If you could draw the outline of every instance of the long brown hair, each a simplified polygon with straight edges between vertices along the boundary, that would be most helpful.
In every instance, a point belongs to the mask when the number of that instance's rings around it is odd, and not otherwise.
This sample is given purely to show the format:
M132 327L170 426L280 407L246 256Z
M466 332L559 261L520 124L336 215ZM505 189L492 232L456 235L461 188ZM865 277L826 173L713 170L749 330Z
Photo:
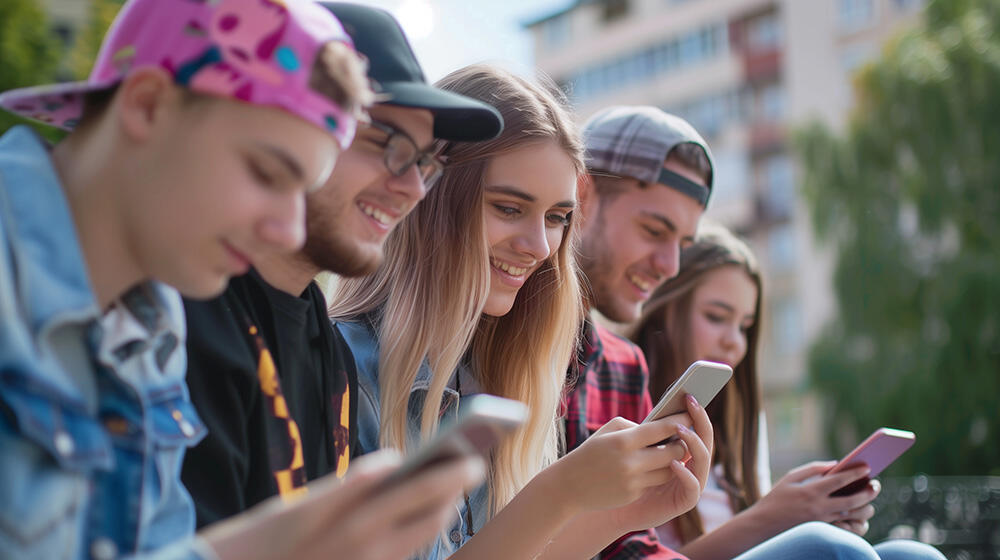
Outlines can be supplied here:
M767 436L758 433L761 400L757 368L757 350L761 321L762 284L760 270L755 257L746 244L723 227L712 224L703 224L693 244L682 251L679 275L658 288L644 307L642 315L628 335L641 347L647 359L650 371L650 393L656 399L694 360L690 328L694 292L709 272L727 266L735 266L746 272L758 290L754 323L746 332L747 350L743 360L735 366L733 379L706 408L715 429L715 448L713 464L722 464L724 479L720 482L729 497L733 511L742 511L760 499L760 488L757 475L758 438ZM699 513L696 508L677 518L678 530L682 542L687 543L705 533Z
M381 398L380 446L406 450L409 395L421 363L426 359L433 374L420 417L423 439L436 431L443 391L458 366L467 365L484 391L528 403L532 418L494 451L489 477L491 512L498 512L539 471L556 459L558 446L558 405L582 316L582 302L573 253L574 223L565 229L559 249L544 262L521 287L510 312L501 317L485 317L482 312L489 290L490 266L483 211L486 168L493 157L542 142L555 140L573 160L578 174L583 173L582 147L576 130L557 92L488 65L475 65L455 71L438 82L437 86L496 106L505 121L504 131L497 138L483 142L445 142L440 148L449 165L421 204L387 237L384 264L370 277L341 280L329 310L333 318L353 318L373 312L380 344L379 378Z

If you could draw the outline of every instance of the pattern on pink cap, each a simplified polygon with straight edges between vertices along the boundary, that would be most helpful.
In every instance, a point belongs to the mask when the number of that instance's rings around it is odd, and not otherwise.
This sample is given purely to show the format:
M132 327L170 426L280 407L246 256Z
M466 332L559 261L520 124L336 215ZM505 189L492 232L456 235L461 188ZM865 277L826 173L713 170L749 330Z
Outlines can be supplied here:
M60 84L15 90L0 95L0 106L33 119L67 129L76 126L82 111L82 94L114 85L130 72L141 67L158 66L172 74L178 84L200 92L283 109L328 131L345 147L351 143L356 126L356 118L328 98L310 89L309 82L313 62L323 45L333 40L353 44L334 16L328 11L309 0L130 0L122 9L106 37L90 77L86 83Z

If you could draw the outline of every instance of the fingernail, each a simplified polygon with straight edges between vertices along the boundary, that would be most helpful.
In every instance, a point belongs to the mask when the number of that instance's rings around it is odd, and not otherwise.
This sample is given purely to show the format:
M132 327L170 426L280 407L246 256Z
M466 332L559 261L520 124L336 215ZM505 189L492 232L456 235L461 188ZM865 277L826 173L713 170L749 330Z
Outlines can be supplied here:
M686 396L687 401L696 407L700 408L700 405L697 400L692 394L688 393Z
M678 432L685 434L689 433L690 431L686 426L682 425L677 425L677 428Z

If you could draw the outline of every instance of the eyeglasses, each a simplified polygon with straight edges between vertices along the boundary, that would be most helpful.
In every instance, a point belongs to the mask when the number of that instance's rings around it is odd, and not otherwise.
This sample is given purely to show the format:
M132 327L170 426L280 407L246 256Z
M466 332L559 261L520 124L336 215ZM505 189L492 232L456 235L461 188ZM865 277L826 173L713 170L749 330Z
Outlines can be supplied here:
M412 165L416 164L424 186L430 188L443 172L444 164L432 151L421 151L409 135L389 125L375 121L370 121L368 126L385 133L388 137L384 144L384 155L383 160L386 167L394 176L401 176L407 172Z

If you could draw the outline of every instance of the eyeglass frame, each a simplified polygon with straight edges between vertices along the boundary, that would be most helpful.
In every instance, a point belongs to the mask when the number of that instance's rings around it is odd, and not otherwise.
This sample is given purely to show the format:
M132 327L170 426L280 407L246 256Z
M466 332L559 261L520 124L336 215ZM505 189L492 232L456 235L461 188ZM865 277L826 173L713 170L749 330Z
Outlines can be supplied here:
M383 163L389 172L398 177L407 173L412 166L416 164L418 168L418 172L425 187L429 189L444 171L445 163L440 156L436 155L436 150L420 150L415 141L405 132L385 123L373 120L369 120L366 124L370 127L385 133L387 137L384 143L383 156ZM393 141L397 137L403 139L412 146L414 154L404 166L397 170L393 169L390 160ZM421 160L432 163L434 170L429 177L424 177L421 171Z

